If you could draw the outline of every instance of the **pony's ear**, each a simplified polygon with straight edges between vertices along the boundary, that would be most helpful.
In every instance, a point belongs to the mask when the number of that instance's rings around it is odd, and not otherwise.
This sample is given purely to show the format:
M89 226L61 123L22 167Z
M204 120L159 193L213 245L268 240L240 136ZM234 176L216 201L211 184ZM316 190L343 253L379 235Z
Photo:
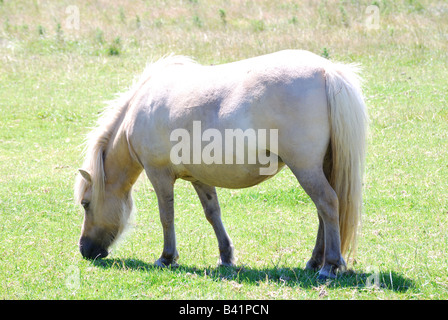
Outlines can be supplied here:
M85 170L81 169L79 169L79 172L81 175L87 182L92 183L92 179L90 173Z

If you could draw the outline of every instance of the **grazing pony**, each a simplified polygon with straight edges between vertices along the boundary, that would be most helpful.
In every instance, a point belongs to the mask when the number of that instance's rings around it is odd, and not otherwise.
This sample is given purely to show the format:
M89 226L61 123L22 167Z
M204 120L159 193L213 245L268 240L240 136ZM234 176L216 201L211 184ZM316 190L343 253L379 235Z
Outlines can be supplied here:
M319 271L319 278L336 277L336 270L345 270L347 253L355 251L362 205L362 180L365 151L367 116L356 66L331 62L307 51L288 50L231 63L205 67L184 56L168 56L148 66L138 82L107 109L88 138L85 161L76 180L75 200L85 208L85 214L79 244L81 255L91 259L106 257L110 246L121 234L133 209L132 188L143 169L151 182L157 197L164 240L163 252L156 262L158 266L176 266L178 258L174 225L173 188L176 179L181 178L191 182L201 202L207 219L212 225L218 240L221 265L234 265L234 246L223 225L215 187L230 188L243 188L253 186L275 175L284 165L288 166L317 208L319 224L315 247L305 268ZM233 140L238 138L237 133L244 135L233 149ZM256 149L255 158L243 157ZM228 132L234 132L229 149ZM258 142L251 139L255 133ZM193 141L187 139L193 133ZM269 142L266 135L270 131Z

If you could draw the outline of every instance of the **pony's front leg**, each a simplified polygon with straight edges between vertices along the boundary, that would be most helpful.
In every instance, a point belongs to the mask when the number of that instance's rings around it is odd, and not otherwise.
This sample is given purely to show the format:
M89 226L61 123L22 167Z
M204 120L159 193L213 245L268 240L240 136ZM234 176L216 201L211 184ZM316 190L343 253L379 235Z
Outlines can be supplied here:
M159 210L160 218L163 230L164 244L163 251L160 258L155 262L155 265L161 267L169 267L167 266L178 267L177 261L179 257L176 247L176 239L174 223L173 197L166 194L163 198L164 204L162 205L159 199Z
M174 180L168 172L157 170L150 170L146 169L147 175L152 184L157 196L160 218L163 230L164 242L163 251L160 258L155 263L156 266L162 267L166 267L170 266L174 267L178 266L177 261L179 257L176 247L176 239L174 223L174 194L173 190L174 186Z
M235 266L234 251L234 247L230 238L225 229L221 219L221 213L216 191L215 187L210 186L199 182L192 182L193 185L199 197L207 219L214 229L218 242L220 254L220 258L218 261L218 265L223 266Z

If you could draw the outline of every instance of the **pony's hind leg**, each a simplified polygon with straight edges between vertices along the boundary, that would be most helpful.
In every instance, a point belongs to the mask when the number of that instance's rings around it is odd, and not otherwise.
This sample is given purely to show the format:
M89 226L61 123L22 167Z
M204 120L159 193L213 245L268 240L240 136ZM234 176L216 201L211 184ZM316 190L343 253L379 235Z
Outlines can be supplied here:
M324 262L325 246L324 225L321 217L318 214L319 224L318 229L315 246L313 250L311 259L306 263L306 269L315 271L319 270L322 266ZM324 159L323 168L324 173L327 181L330 181L330 176L332 168L331 148L327 148L327 151Z
M230 238L225 229L221 219L221 213L216 191L215 187L209 186L197 181L192 183L198 195L204 210L205 215L210 224L213 226L218 242L220 254L220 258L217 265L228 266L235 266L234 253L234 247Z
M343 270L346 266L345 262L341 254L340 243L338 204L338 199L336 194L330 185L321 167L313 169L298 169L290 166L292 171L305 191L309 195L316 206L318 213L320 225L316 242L316 246L311 259L308 263L307 267L315 267L322 266L318 274L320 278L336 278L336 270ZM322 252L324 252L322 262Z
M318 229L315 246L313 250L312 255L309 261L307 262L306 267L307 270L311 270L315 271L319 270L322 266L324 262L325 246L324 225L321 217L319 216L318 215L319 223Z
M160 169L150 169L146 168L147 175L152 184L157 197L159 209L160 218L163 230L164 242L163 251L160 258L155 263L156 266L162 267L166 267L170 266L174 267L178 266L177 261L179 257L176 247L176 240L174 224L174 180L168 171Z

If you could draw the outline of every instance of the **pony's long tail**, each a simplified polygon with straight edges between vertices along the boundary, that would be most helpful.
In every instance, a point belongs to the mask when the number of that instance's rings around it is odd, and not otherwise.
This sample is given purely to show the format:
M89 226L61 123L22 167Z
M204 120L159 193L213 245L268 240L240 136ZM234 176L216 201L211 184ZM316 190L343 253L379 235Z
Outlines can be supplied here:
M331 172L329 176L330 184L337 194L339 202L339 223L342 255L348 260L348 253L354 255L357 248L357 242L361 220L362 202L362 183L366 146L366 137L368 117L361 89L361 80L358 74L358 66L335 63L331 63L326 69L326 86L331 128L331 137L330 141L331 147Z

